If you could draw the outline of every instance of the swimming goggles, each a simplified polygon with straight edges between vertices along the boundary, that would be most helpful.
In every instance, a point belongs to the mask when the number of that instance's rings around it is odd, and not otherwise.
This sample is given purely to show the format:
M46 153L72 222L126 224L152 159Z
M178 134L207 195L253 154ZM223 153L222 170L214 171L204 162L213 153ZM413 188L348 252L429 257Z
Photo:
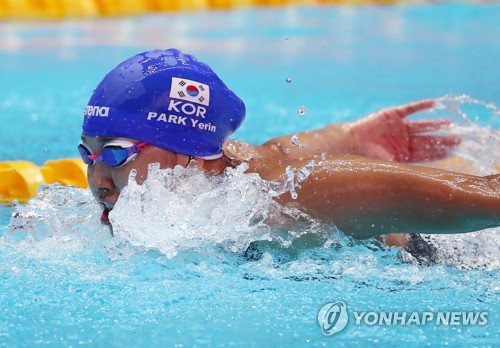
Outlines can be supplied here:
M103 162L112 167L119 167L133 160L140 151L152 145L143 142L138 144L137 144L125 139L117 139L109 142L104 145L100 154L96 155L92 154L91 150L83 143L81 143L77 146L83 161L88 165L93 165L99 162Z

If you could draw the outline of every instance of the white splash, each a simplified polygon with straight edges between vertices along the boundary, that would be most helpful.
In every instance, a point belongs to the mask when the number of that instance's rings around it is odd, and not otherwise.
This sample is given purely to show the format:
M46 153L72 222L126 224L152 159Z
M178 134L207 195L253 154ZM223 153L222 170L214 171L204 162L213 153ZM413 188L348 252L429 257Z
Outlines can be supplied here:
M491 103L486 103L466 95L460 96L446 96L438 99L435 111L442 115L444 114L454 122L450 129L449 134L454 134L460 136L461 142L454 152L452 159L427 164L442 168L477 175L488 175L500 172L500 132L494 127L500 116L500 109ZM423 237L437 247L439 262L461 268L471 268L496 269L500 268L500 228L493 229L458 235L427 235ZM482 126L477 123L479 118L488 120L486 125Z
M122 191L119 200L110 214L114 235L134 245L158 249L170 258L176 255L179 250L193 249L197 250L212 246L220 246L233 252L243 252L252 241L270 239L270 229L264 221L278 212L277 203L272 199L277 193L256 174L245 174L246 164L233 169L227 170L223 175L211 176L196 168L183 168L178 166L173 169L160 170L157 166L151 166L147 179L141 186L136 183L134 175L130 177L128 186Z
M11 247L19 253L34 259L49 259L53 261L69 262L70 259L82 259L86 257L94 258L98 248L105 247L101 251L106 252L106 248L111 247L114 242L111 237L111 233L107 227L100 224L99 217L101 213L101 209L95 202L89 190L62 186L58 184L41 186L37 196L25 205L16 205L9 226L10 231L0 237L0 244L5 247ZM105 259L108 260L108 255L104 255Z
M295 171L291 166L287 166L285 173L285 180L281 183L279 192L282 193L290 192L291 197L294 199L298 199L298 194L295 189L301 187L300 182L305 181L312 172L316 164L314 160L310 160L307 164L299 168Z

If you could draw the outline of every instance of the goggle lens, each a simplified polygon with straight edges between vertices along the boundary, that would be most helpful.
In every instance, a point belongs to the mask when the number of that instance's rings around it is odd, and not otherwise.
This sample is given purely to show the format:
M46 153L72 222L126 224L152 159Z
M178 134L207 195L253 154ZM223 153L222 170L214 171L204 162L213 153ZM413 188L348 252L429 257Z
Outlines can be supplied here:
M82 143L77 146L83 161L88 165L92 165L98 162L103 162L112 167L118 167L123 165L135 157L136 154L141 150L149 146L148 144L144 143L129 146L109 145L104 146L100 155L93 155L88 147Z
M84 163L88 165L92 164L93 161L89 158L89 155L91 155L91 153L89 149L84 145L83 144L79 144L78 149L82 159Z
M115 146L109 147L104 147L101 154L102 160L110 166L115 167L122 165L126 162L128 158L138 152L133 150L137 147L127 148L123 148Z

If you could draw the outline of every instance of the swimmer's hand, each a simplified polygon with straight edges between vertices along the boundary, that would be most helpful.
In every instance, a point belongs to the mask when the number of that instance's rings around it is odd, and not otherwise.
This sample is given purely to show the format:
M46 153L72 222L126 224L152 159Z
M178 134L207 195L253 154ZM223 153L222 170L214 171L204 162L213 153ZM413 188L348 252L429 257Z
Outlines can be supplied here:
M400 106L384 109L348 124L350 133L356 140L356 154L362 156L384 160L400 162L420 162L445 158L455 146L460 143L460 137L447 135L432 135L427 132L437 131L451 124L451 120L445 119L439 119L420 121L410 121L406 119L411 114L432 108L435 103L433 99L428 99Z

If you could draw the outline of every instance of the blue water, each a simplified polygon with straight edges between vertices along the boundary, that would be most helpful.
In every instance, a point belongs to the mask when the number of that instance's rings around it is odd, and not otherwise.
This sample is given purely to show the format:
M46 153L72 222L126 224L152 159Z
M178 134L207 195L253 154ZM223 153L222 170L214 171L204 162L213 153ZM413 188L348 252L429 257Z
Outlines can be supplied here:
M26 206L0 206L0 346L199 346L398 346L402 345L493 346L499 341L499 229L436 240L444 249L440 264L426 267L403 262L400 250L385 248L372 241L359 243L343 237L328 227L297 223L289 231L270 231L271 236L282 238L283 247L268 248L260 261L249 261L242 256L242 245L266 234L259 228L244 225L245 206L237 196L233 201L217 201L222 210L216 218L232 222L222 226L209 219L196 229L197 237L180 228L149 224L125 209L118 220L134 216L142 239L124 236L112 238L106 228L99 224L99 210L87 191L54 186L45 188L40 196ZM424 98L467 95L467 98L446 97L473 122L468 124L452 106L433 112L433 116L444 114L466 127L458 131L470 138L460 150L465 157L481 158L490 155L482 164L498 163L498 149L483 141L497 137L500 69L500 4L431 4L406 6L310 7L156 15L126 19L80 20L60 22L2 22L0 26L0 161L23 159L40 164L49 159L77 156L76 147L80 135L82 111L93 89L105 73L121 61L138 52L154 48L178 47L209 63L248 106L247 121L234 137L257 144L275 136L352 119L385 107ZM323 336L315 318L323 303L342 300L354 311L489 311L487 326L445 326L428 324L424 326L355 326L352 316L346 329L332 337ZM314 234L320 245L295 251L286 244L305 231ZM237 175L221 189L230 194L233 186L251 191L246 178ZM144 203L150 210L159 205L175 210L171 202L152 196ZM189 177L188 184L207 186L197 178ZM176 239L165 248L163 233ZM178 221L189 220L189 212L177 214ZM302 117L297 112L303 105L307 111ZM483 174L492 169L482 167Z

